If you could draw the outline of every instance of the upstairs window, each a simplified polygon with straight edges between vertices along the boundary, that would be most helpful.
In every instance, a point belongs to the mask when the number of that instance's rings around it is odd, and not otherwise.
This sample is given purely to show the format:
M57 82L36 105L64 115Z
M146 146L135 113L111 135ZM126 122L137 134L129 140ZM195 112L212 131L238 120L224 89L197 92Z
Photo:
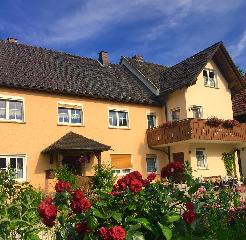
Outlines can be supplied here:
M217 87L217 83L216 76L214 70L204 69L203 71L204 85L209 87L213 88Z
M11 168L15 173L15 178L16 180L20 180L25 181L26 179L26 161L24 156L0 156L0 170L4 170L5 171L9 168Z
M109 126L112 127L121 127L125 128L129 127L128 113L127 111L115 110L109 110Z
M151 113L147 115L147 125L148 129L151 128L157 127L156 126L156 115L153 113Z
M207 168L207 158L205 153L205 149L196 149L196 153L197 165L198 168L204 168L202 169L206 168L205 169Z
M201 106L192 106L191 109L193 113L193 118L202 118L203 116L203 111Z
M0 120L12 121L16 122L20 122L24 121L23 104L23 100L8 98L6 98L0 97Z
M171 120L174 121L179 121L180 119L180 109L174 109L172 110L171 111Z
M83 117L82 106L76 105L66 104L58 103L58 124L65 125L82 125L83 123Z

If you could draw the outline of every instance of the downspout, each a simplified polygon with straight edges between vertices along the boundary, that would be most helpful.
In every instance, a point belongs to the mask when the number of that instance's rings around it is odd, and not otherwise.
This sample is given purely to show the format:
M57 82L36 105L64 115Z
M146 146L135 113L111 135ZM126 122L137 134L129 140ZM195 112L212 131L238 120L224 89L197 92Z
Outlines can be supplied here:
M167 106L166 101L162 101L164 102L164 107L165 109L164 110L166 123L168 118ZM168 150L167 154L168 156L168 160L170 164L171 160L170 147L170 146L167 146Z

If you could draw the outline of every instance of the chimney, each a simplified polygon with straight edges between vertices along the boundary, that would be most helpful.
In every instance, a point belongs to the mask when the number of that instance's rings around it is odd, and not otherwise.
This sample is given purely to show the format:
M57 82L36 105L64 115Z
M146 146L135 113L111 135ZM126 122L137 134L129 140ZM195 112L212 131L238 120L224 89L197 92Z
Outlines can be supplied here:
M142 62L144 61L144 58L140 55L134 55L132 58L137 61Z
M108 65L109 63L109 61L108 52L104 51L100 51L102 52L99 52L99 56L98 60L104 65Z
M7 42L12 43L17 43L17 39L12 37L8 37L10 38L7 38Z

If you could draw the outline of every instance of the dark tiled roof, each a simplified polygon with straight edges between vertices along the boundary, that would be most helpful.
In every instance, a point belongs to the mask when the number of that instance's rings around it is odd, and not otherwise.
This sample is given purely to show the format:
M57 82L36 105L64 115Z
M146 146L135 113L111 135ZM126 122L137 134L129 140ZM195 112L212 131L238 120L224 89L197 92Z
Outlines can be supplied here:
M51 92L59 94L67 94L118 101L135 103L159 105L158 99L131 73L123 66L112 64L105 66L102 65L96 60L83 57L74 56L67 54L36 47L13 43L0 40L0 86L15 88L21 88L42 91Z
M246 89L243 90L239 93L233 96L232 100L233 112L234 116L246 115ZM246 82L246 76L245 74L244 78L245 84Z
M137 60L133 57L124 57L132 67L133 67L137 70L158 89L160 88L160 76L163 71L167 69L167 67L163 65L156 64L144 61L141 61Z
M171 67L167 69L162 73L161 80L161 93L166 93L171 92L177 89L183 88L184 86L188 86L193 84L196 78L206 64L213 56L216 51L222 44L222 42L219 42L194 55Z
M90 139L87 138L81 135L71 132L69 132L54 143L42 151L42 153L48 153L65 150L75 150L94 151L106 151L110 149L111 147L104 144L102 144L94 140Z

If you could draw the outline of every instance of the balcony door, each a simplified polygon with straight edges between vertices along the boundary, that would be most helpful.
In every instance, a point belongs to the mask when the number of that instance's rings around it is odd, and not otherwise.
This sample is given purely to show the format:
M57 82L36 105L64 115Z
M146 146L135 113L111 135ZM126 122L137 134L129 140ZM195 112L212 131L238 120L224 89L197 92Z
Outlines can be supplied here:
M173 161L179 162L184 164L184 152L176 152L178 153L173 153Z

